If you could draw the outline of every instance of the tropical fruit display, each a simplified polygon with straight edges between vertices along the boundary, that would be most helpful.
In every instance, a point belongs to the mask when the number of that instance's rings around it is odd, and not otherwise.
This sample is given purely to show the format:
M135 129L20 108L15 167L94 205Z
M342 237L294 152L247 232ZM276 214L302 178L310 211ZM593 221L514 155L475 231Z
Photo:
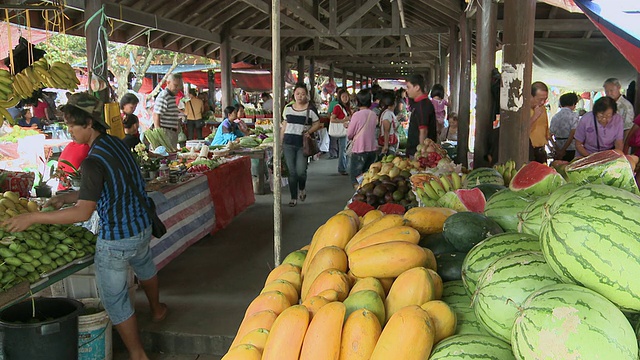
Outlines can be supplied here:
M614 180L627 170L620 165L611 175L599 168L604 158L616 165L628 160L613 154L598 154L574 169L564 165L568 181L553 168L540 164L526 164L517 172L513 161L492 169L477 169L465 175L448 173L387 174L405 159L386 158L364 189L366 194L396 177L415 193L421 205L397 212L385 204L377 209L361 201L353 201L348 208L331 217L317 229L309 245L288 255L283 263L269 273L263 289L249 305L226 359L245 358L280 359L513 359L523 360L608 359L637 360L640 307L640 199L635 189ZM426 192L435 191L434 199Z
M44 225L33 225L23 232L9 232L0 227L0 290L5 291L19 283L26 281L30 283L37 283L43 275L48 274L74 261L95 254L96 235L81 226L71 225ZM2 217L14 216L19 213L24 213L38 211L36 204L19 198L15 193L5 192L0 202L0 211L4 211Z
M404 170L397 174L393 171L390 175L386 174L377 176L375 180L359 187L352 199L354 201L359 201L364 202L370 205L374 208L388 203L401 205L406 209L418 206L416 196L411 190L411 184L409 180L410 174L408 171Z

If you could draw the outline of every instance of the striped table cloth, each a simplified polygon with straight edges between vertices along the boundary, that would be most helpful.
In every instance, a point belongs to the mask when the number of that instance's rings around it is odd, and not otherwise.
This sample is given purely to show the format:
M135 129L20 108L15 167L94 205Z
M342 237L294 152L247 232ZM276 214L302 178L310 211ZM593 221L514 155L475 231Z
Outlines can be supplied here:
M151 238L151 249L154 262L159 270L184 251L190 246L212 232L215 226L215 212L207 176L199 175L190 180L175 186L163 188L159 191L148 193L156 205L159 218L163 221L167 228L167 232L161 239Z

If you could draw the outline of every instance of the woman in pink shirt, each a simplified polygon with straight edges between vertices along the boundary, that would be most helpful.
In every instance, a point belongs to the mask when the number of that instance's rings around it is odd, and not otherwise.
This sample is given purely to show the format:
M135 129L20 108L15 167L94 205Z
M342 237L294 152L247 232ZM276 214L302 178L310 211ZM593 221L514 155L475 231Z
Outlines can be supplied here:
M439 137L444 127L444 123L446 116L446 108L448 105L448 101L444 97L444 87L440 84L434 84L430 93L432 103L434 107L436 116L437 124L437 133Z
M376 134L377 116L370 108L372 101L372 96L369 89L363 89L357 95L358 111L353 114L348 129L347 138L353 142L350 163L350 175L353 186L358 187L357 175L358 176L368 169L371 164L375 162L376 158L377 144Z

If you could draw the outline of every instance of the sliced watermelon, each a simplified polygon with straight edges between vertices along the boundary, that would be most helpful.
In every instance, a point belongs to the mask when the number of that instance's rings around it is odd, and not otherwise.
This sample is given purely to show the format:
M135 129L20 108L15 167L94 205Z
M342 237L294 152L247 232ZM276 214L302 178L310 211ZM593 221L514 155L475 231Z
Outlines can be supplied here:
M479 188L474 188L470 189L459 189L454 191L448 192L437 201L439 206L453 209L459 212L463 211L467 211L479 213L483 213L485 208L486 202L485 196Z
M405 207L399 204L387 203L386 204L379 206L378 209L379 210L386 214L394 214L403 215L406 211Z
M347 205L348 209L352 210L359 216L363 216L367 213L372 210L375 210L375 208L367 203L360 201L353 201Z
M565 170L570 181L580 185L591 183L598 184L603 184L624 189L633 193L638 194L638 187L634 179L632 166L627 158L623 155L613 150L609 150L595 153L580 159L566 166Z
M559 187L565 184L566 182L562 176L553 168L537 162L530 162L520 169L510 183L510 189L515 192L520 192L532 196L544 196L549 194Z

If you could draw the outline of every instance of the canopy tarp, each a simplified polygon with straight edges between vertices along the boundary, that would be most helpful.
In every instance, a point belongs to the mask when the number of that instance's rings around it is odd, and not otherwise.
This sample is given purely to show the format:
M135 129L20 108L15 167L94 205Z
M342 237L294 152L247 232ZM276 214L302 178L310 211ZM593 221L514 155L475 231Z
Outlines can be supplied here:
M619 79L624 87L637 78L637 73L635 69L607 39L536 39L534 44L533 73L533 81L544 81L547 85L574 91L597 91L602 90L602 85L606 79L614 77Z
M636 1L622 0L574 0L587 16L615 47L635 68L640 73L640 2Z

